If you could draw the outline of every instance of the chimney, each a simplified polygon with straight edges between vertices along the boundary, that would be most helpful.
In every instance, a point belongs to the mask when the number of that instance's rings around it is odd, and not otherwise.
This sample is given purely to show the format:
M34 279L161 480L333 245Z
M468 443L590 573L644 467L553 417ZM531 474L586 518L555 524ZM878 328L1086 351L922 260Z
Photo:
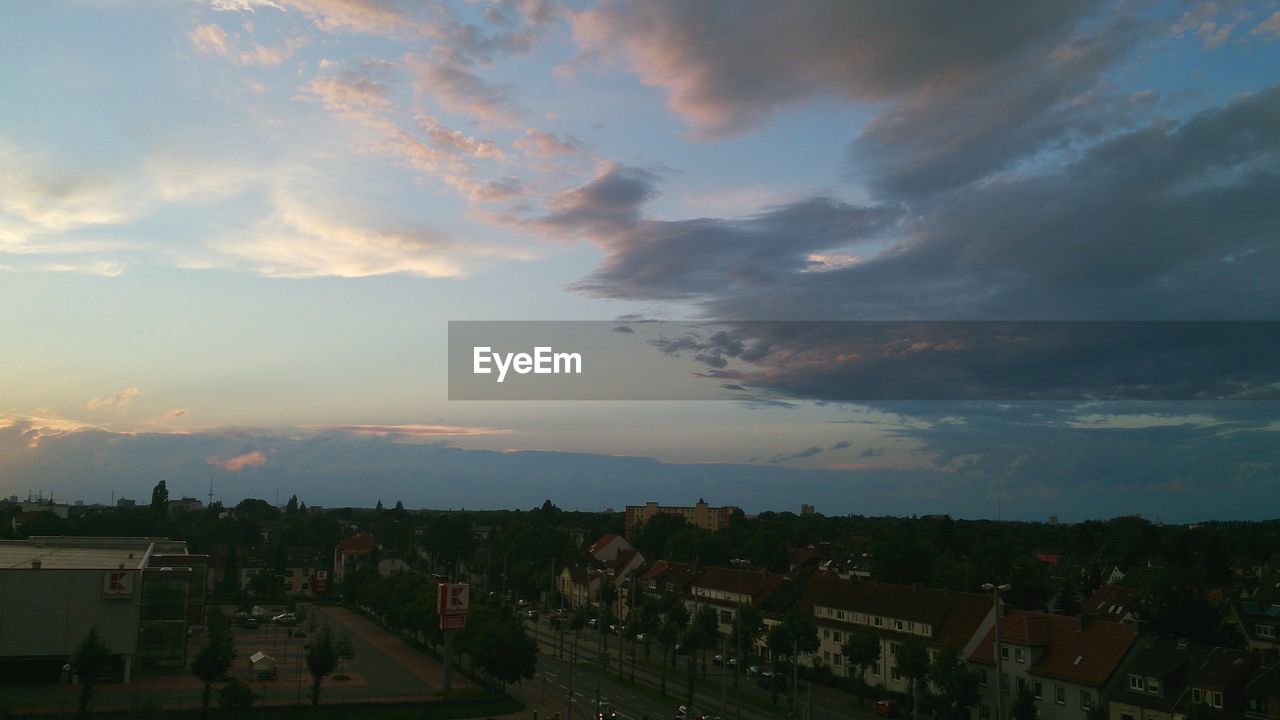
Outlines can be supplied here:
M1088 625L1090 620L1090 616L1086 613L1077 614L1078 630L1080 632L1084 632Z

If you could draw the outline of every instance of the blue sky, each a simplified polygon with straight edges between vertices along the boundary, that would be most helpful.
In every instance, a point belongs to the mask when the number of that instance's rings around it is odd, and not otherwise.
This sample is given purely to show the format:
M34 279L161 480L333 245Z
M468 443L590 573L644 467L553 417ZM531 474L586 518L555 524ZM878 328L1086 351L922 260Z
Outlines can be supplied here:
M819 1L785 11L770 2L398 2L375 0L78 1L7 6L0 28L0 319L7 351L0 378L0 492L24 494L31 488L102 501L113 490L141 495L160 476L198 492L212 473L250 489L268 476L316 504L363 501L333 472L325 482L304 480L309 441L321 435L369 458L343 472L403 486L401 445L448 444L462 452L540 450L603 456L632 455L674 464L724 464L719 502L735 503L732 467L753 478L771 469L833 472L829 511L914 511L910 502L862 506L864 472L904 472L937 492L918 511L1003 504L1040 518L1069 495L1079 516L1143 510L1143 499L1090 501L1085 482L1113 489L1178 487L1163 514L1193 519L1228 481L1280 500L1275 413L1268 404L1132 407L1077 405L1050 410L853 405L818 390L783 407L728 403L450 403L446 398L445 331L448 320L687 318L778 320L840 319L1275 320L1280 309L1277 193L1280 189L1280 2L895 3L892 7ZM560 499L568 507L649 499L601 476L601 492ZM1034 469L1079 439L1076 475ZM1212 506L1219 516L1258 516L1238 485L1239 503ZM433 505L430 485L405 502ZM175 447L199 454L176 468Z

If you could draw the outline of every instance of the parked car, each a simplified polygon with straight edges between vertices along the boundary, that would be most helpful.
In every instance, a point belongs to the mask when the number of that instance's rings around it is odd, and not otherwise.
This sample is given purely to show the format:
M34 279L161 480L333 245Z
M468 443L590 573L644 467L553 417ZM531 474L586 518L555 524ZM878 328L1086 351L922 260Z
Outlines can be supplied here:
M680 705L675 714L675 720L702 720L702 716L693 707L684 705Z
M776 686L777 690L785 690L787 687L787 678L786 674L780 673L776 673L770 670L764 670L757 676L757 684L760 688L767 689L771 689Z
M765 669L763 666L757 665L752 665L747 668L747 675L753 678L758 678Z
M286 612L287 613L282 613L272 618L272 622L275 624L287 626L292 626L297 625L297 618L295 614Z
M526 616L531 622L537 623L539 618L539 614L537 610L531 609L526 612Z
M245 618L242 623L244 627L250 629L254 629L259 627L259 621L257 617L249 616Z
M598 627L598 621L596 618L592 618L587 621L587 627L594 629Z
M874 714L886 718L895 718L899 717L899 705L896 700L888 699L883 699L875 702L872 708Z

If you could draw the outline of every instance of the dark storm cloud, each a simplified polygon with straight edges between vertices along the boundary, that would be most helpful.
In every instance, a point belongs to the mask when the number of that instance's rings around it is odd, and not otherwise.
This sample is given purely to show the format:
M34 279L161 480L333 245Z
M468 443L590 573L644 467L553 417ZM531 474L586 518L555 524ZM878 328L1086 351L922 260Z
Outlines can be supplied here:
M696 298L727 291L780 284L811 267L808 253L876 238L899 216L893 207L863 208L820 196L768 210L750 218L739 220L704 218L682 221L640 220L635 206L585 201L597 194L593 187L598 180L582 188L581 197L545 218L544 223L559 225L570 223L592 229L607 228L596 240L611 252L598 270L575 287L579 290L600 296L657 299ZM627 199L643 199L654 192L628 188Z
M523 224L554 232L590 237L608 253L598 269L575 286L578 290L610 298L698 301L709 316L725 319L899 318L1224 319L1272 319L1280 305L1280 236L1280 102L1280 87L1274 87L1178 122L1161 120L1093 144L1065 165L1044 167L1012 177L971 184L923 199L859 206L819 196L768 209L745 219L700 218L676 221L645 219L641 206L657 194L657 175L641 169L611 164L588 184L554 198L549 214Z
M651 343L665 354L689 357L712 368L718 378L735 372L736 386L783 398L844 402L899 400L1280 400L1280 322L741 322L672 325L684 331Z
M1100 5L1091 1L1042 3L910 1L887 3L853 3L837 0L785 4L763 0L718 0L695 3L663 0L640 3L611 2L574 16L575 38L590 51L622 55L645 83L666 89L670 107L705 135L723 135L747 130L778 110L823 96L873 102L918 93L1015 65L1033 66L1041 54L1069 37L1077 21Z

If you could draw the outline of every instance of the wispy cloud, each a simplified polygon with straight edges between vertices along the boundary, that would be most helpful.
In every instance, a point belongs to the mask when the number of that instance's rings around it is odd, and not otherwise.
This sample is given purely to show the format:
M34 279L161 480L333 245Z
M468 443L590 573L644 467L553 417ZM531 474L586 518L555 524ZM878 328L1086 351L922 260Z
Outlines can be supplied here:
M194 48L203 53L220 57L242 66L260 65L269 67L279 65L290 58L299 49L307 44L306 38L300 36L287 39L282 45L273 47L252 43L242 47L239 34L229 35L217 24L204 24L197 27L187 34L187 38Z
M305 425L303 429L328 432L336 432L353 435L362 436L403 438L427 438L450 437L485 436L508 434L511 430L498 428L431 424L348 424L346 425Z
M88 401L87 408L93 410L108 408L117 409L121 408L127 405L143 392L137 387L129 387L111 396L96 397Z

